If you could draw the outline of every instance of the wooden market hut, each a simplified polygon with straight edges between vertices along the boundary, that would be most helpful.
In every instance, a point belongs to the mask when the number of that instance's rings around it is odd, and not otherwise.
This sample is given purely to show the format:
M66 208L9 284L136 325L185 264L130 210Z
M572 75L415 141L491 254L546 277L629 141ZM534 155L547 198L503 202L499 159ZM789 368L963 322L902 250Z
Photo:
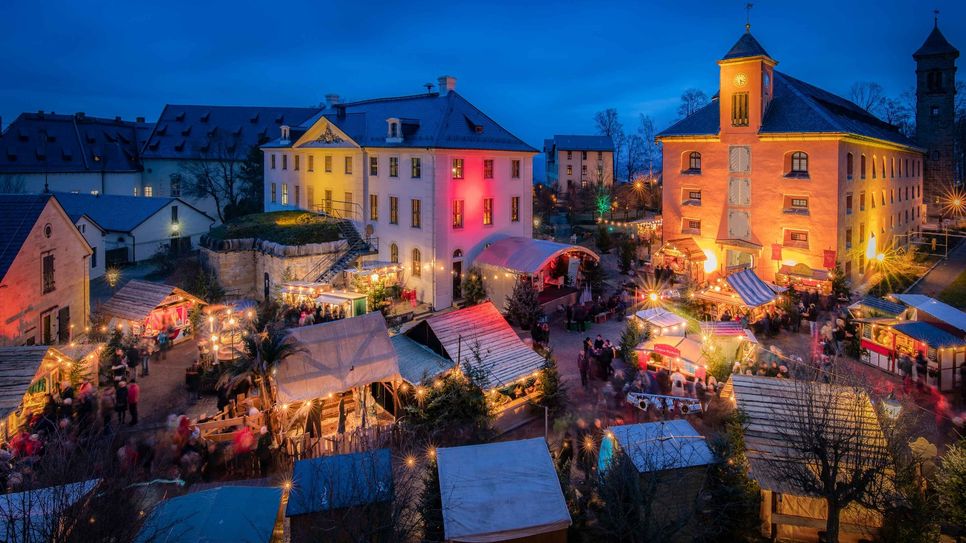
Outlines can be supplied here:
M697 300L707 302L714 307L717 319L727 308L733 315L738 311L749 311L754 315L776 301L779 293L784 292L785 288L765 282L751 269L744 269L726 276L715 283L694 293Z
M290 329L290 336L299 343L300 351L285 360L278 368L274 380L283 419L283 427L288 429L286 437L294 446L293 453L297 456L310 453L334 452L349 437L391 423L397 399L396 390L401 380L397 354L389 338L385 320L381 313L373 312L361 316Z
M668 541L690 541L694 534L688 529L699 505L699 499L706 480L708 467L717 461L703 436L686 420L676 419L666 421L613 426L607 429L598 456L598 467L600 474L607 471L617 455L622 455L632 463L641 477L642 490L646 493L645 497L654 501L652 509L660 512L667 525L684 525L683 529L667 537Z
M685 237L666 241L662 247L657 252L659 264L670 266L674 273L688 277L697 283L702 283L705 279L705 264L708 259L707 255L700 247L693 237Z
M98 356L104 344L79 344L70 346L34 346L0 347L0 439L7 441L35 414L42 412L47 400L47 394L59 391L60 383L69 377L73 364L83 364L82 374L90 376L93 384L97 384Z
M477 305L431 317L419 323L405 333L409 338L425 346L445 359L453 366L471 366L482 373L482 386L497 415L495 426L504 432L529 420L529 405L536 397L534 382L544 363L544 358L524 343L491 302L484 302Z
M245 543L281 543L284 530L282 510L284 490L277 486L244 486L226 485L190 493L162 501L149 514L135 541L139 543L176 542Z
M119 326L137 336L153 337L170 326L174 331L169 338L174 344L187 339L192 333L189 315L194 306L205 305L205 301L179 288L164 284L141 280L131 279L106 302L97 308L97 313L109 320L110 327Z
M546 442L542 437L531 439L437 449L437 463L440 485L445 540L449 542L492 542L511 541L515 543L565 543L571 519Z
M306 543L319 541L321 534L325 534L324 540L333 543L350 543L364 540L376 543L392 541L392 520L393 474L390 449L381 449L301 460L294 465L291 487L285 514L289 519L292 543Z
M761 489L761 534L774 540L819 541L826 525L827 509L825 501L817 496L809 495L777 475L771 464L805 461L787 446L788 432L795 430L787 425L780 427L783 418L805 417L808 409L822 409L816 406L806 407L806 402L813 401L800 392L798 382L789 379L733 374L720 394L722 398L732 400L734 406L746 416L744 439L750 467L750 476L757 481ZM887 445L876 412L868 396L848 387L809 382L809 393L819 398L817 402L831 402L836 408L828 410L828 423L835 426L829 431L844 435L858 435L869 450L881 450ZM874 540L883 521L879 513L854 504L842 511L840 523L840 542L847 543Z

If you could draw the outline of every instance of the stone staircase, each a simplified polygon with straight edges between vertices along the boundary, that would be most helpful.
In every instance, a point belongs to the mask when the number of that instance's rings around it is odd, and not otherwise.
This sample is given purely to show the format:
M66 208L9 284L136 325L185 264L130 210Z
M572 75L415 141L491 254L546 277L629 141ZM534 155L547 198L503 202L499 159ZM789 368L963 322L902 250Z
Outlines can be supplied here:
M340 273L353 264L359 257L378 253L378 238L364 238L360 235L353 222L348 219L337 219L337 225L347 246L345 252L325 255L306 275L302 280L321 283L329 283Z

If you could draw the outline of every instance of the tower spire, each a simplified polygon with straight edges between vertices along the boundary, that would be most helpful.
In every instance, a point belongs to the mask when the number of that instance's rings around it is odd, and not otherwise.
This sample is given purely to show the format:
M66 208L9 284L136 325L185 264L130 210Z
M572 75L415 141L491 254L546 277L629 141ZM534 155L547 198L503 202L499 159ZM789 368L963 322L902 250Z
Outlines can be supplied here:
M939 9L934 9L934 28L938 28L938 21L939 13L940 13Z
M753 9L753 4L751 3L747 3L746 6L746 24L745 26L746 32L750 32L751 25L750 22L750 14L752 7Z

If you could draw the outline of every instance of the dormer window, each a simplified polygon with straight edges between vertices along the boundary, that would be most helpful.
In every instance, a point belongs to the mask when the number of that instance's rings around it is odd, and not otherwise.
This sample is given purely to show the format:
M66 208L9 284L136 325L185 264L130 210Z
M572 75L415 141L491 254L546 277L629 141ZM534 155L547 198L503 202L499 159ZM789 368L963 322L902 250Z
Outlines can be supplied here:
M284 142L290 139L290 127L287 125L283 125L280 127L281 133L281 138Z
M402 142L402 134L401 123L398 118L389 118L387 121L387 134L386 141L390 143L398 143Z

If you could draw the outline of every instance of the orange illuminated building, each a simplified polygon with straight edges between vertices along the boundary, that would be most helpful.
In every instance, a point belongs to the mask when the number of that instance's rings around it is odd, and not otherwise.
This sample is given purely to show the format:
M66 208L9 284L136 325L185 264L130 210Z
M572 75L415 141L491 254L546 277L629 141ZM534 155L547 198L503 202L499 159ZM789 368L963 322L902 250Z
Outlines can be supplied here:
M694 270L701 281L750 267L764 280L828 290L830 272L838 262L854 283L884 253L906 242L922 221L922 151L892 126L876 118L853 103L775 70L777 63L753 36L749 28L719 63L720 90L711 103L657 135L663 146L664 166L663 223L668 259L681 270Z

